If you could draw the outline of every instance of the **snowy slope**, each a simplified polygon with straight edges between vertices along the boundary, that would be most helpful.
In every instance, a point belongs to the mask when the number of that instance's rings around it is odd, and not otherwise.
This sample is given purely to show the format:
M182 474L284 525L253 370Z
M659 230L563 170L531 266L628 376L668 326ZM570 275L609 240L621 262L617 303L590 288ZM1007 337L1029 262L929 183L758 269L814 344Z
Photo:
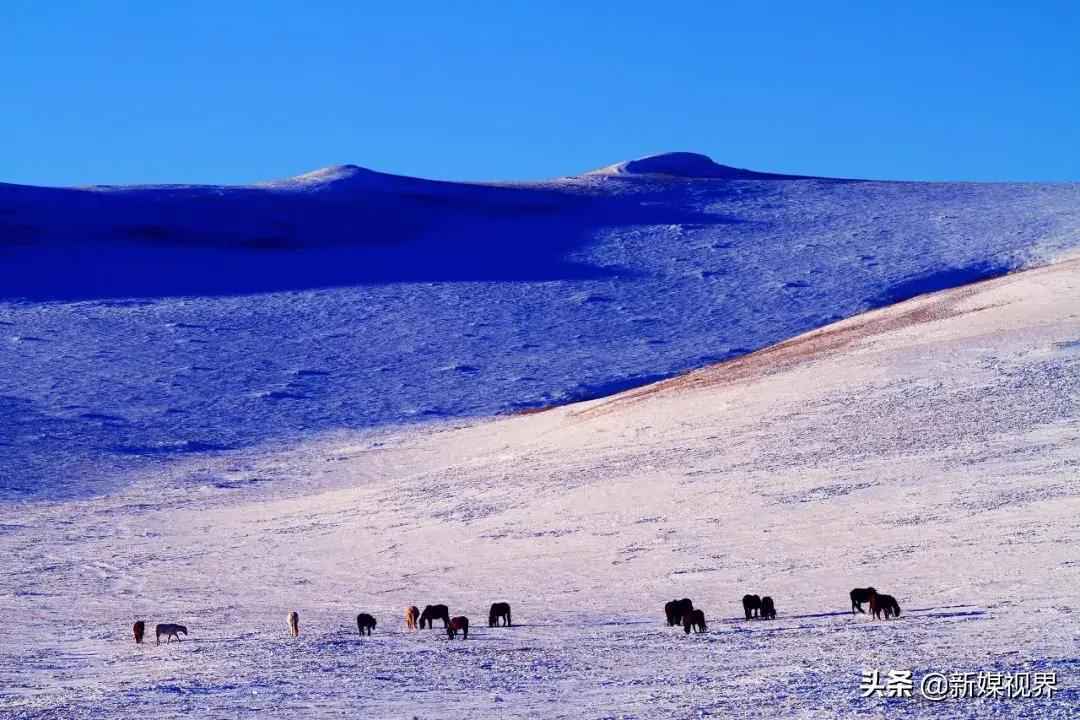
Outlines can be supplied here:
M383 427L434 419L476 417L593 397L747 352L896 299L1060 257L1080 245L1080 185L890 183L756 177L692 155L670 154L620 164L617 171L522 185L455 184L397 177L346 165L266 185L55 189L0 185L0 497L17 499L93 494L124 483L128 475L188 457L268 443L289 444L328 430Z
M88 499L7 505L0 509L0 553L20 561L0 574L0 611L20 624L0 645L0 715L13 718L236 717L609 718L1074 717L1080 700L1077 542L1080 538L1080 260L922 297L840 322L739 359L608 398L502 419L365 433L338 431L283 449L270 445L145 468L122 490ZM858 697L859 672L865 668L929 671L1057 671L1060 686L1056 700L944 702ZM519 628L476 628L469 641L452 644L436 631L405 633L399 617L405 605L445 602L481 626L488 602L511 601ZM868 584L897 595L904 615L887 623L849 614L847 591ZM136 647L127 636L135 618L186 622L192 634L182 645ZM662 625L662 604L685 594L706 610L711 632L691 637ZM744 622L738 600L745 591L775 596L780 617L772 623ZM361 609L380 619L375 637L360 641L350 623ZM301 639L285 636L285 613L300 610Z
M716 179L737 180L760 179L811 179L795 176L759 172L717 164L707 156L695 153L683 152L674 152L655 155L617 163L585 174L591 176L649 176L691 179Z

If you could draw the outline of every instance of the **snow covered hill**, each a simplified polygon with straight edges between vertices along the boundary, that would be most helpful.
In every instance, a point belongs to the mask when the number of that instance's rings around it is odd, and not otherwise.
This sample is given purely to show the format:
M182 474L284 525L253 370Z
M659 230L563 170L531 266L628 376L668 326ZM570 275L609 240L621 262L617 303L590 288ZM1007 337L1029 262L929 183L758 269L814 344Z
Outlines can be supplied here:
M0 184L0 495L9 500L94 494L122 484L132 475L194 454L204 456L263 444L286 445L331 430L386 427L435 419L481 417L598 396L752 351L828 323L923 292L1048 262L1080 246L1080 185L891 183L772 177L720 166L697 154L668 154L620 164L605 172L530 184L458 184L403 178L345 165L266 185L51 189Z
M126 487L90 499L0 505L0 555L19 559L0 573L0 614L19 623L0 645L0 716L16 718L222 717L529 718L841 717L1070 718L1080 703L1077 543L1080 539L1080 261L1071 261L926 296L845 320L735 360L593 401L499 419L363 432L338 430L283 449L272 444L144 467ZM859 678L864 669L928 672L1057 672L1055 699L926 701L918 698L860 698ZM469 641L450 642L439 631L405 632L402 608L436 602L473 619ZM894 593L903 609L900 619L882 622L850 614L848 590L868 585ZM192 634L180 644L135 646L127 634L137 618L186 623ZM691 636L663 624L662 603L684 595L706 611L709 633ZM778 620L745 622L738 599L748 591L776 597ZM487 629L482 617L493 600L510 601L518 627ZM357 638L353 619L359 611L375 613L380 625L371 639ZM285 613L300 611L301 638L286 636Z
M707 156L695 153L683 152L675 152L644 157L639 159L621 162L587 173L587 175L604 176L650 176L692 179L716 179L737 180L760 179L811 179L803 177L759 172L717 164Z

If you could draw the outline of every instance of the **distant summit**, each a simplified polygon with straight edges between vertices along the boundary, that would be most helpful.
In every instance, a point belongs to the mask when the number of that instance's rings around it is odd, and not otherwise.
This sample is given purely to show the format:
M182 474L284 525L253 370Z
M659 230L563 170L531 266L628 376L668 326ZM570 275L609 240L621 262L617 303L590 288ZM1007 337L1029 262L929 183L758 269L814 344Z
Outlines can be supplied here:
M305 188L312 189L329 186L352 185L360 185L369 183L374 180L387 177L384 174L352 164L344 164L330 166L291 177L282 179L259 183L259 186L293 188Z
M671 152L648 156L618 163L586 173L591 176L601 175L618 176L650 175L683 178L730 179L780 179L795 178L799 176L765 173L718 164L706 155L688 152Z

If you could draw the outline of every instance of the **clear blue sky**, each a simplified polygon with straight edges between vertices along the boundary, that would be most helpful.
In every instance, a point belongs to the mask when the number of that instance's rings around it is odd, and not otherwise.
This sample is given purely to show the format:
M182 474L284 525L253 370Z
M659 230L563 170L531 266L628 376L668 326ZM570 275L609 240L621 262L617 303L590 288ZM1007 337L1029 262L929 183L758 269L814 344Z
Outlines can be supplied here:
M262 0L258 2L146 2L3 0L0 4L0 181L50 185L149 182L241 182L287 176L330 164L351 163L402 174L451 179L529 179L568 174L666 149L700 151L722 163L779 172L899 179L1080 180L1080 8L1073 2L656 2L599 2L577 9L536 2L413 2L383 3Z

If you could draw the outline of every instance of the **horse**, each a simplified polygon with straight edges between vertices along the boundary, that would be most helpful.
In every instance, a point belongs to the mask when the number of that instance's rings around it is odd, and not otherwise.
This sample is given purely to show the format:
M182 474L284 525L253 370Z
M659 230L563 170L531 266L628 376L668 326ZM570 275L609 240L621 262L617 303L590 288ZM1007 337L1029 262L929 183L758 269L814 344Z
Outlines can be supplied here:
M411 606L405 609L405 619L406 629L413 630L417 629L418 620L420 616L420 610L415 606Z
M433 620L440 619L444 622L444 627L448 626L450 619L448 608L445 604L438 604L434 605L426 605L420 616L420 628L424 630L425 622L428 629L433 628Z
M692 629L698 633L705 633L707 629L704 614L701 609L695 609L690 611L683 616L683 627L686 634L690 634Z
M489 627L497 627L500 619L504 621L505 626L511 626L511 606L505 602L497 602L492 604L489 613Z
M771 596L764 596L761 599L760 618L765 619L775 619L776 613L774 602Z
M376 620L372 615L365 613L359 613L356 618L359 633L362 637L365 633L369 636L371 635L372 631L376 626Z
M761 606L761 598L757 595L748 594L743 596L742 601L746 620L750 620L754 617L758 617Z
M694 609L692 601L688 598L684 598L680 600L673 600L665 604L665 615L668 626L674 626L683 624L684 618L688 614Z
M145 631L145 621L140 620L134 623L133 628L134 639L137 644L142 644Z
M866 614L862 607L862 603L869 602L872 595L877 591L872 586L865 588L856 588L851 590L850 594L852 614L859 613Z
M293 637L298 637L299 633L299 619L297 611L290 611L287 617L288 627L290 632Z
M449 639L454 639L458 632L462 632L464 640L467 640L468 635L469 621L467 617L461 616L456 616L450 620L446 628Z
M156 638L156 644L160 644L160 636L164 633L167 637L167 645L174 636L180 643L179 634L187 635L188 631L186 627L182 625L169 623L156 624L155 630Z
M882 613L888 619L894 616L899 617L900 613L900 608L896 600L892 595L880 594L875 591L871 595L869 600L871 613L875 619L881 619Z

